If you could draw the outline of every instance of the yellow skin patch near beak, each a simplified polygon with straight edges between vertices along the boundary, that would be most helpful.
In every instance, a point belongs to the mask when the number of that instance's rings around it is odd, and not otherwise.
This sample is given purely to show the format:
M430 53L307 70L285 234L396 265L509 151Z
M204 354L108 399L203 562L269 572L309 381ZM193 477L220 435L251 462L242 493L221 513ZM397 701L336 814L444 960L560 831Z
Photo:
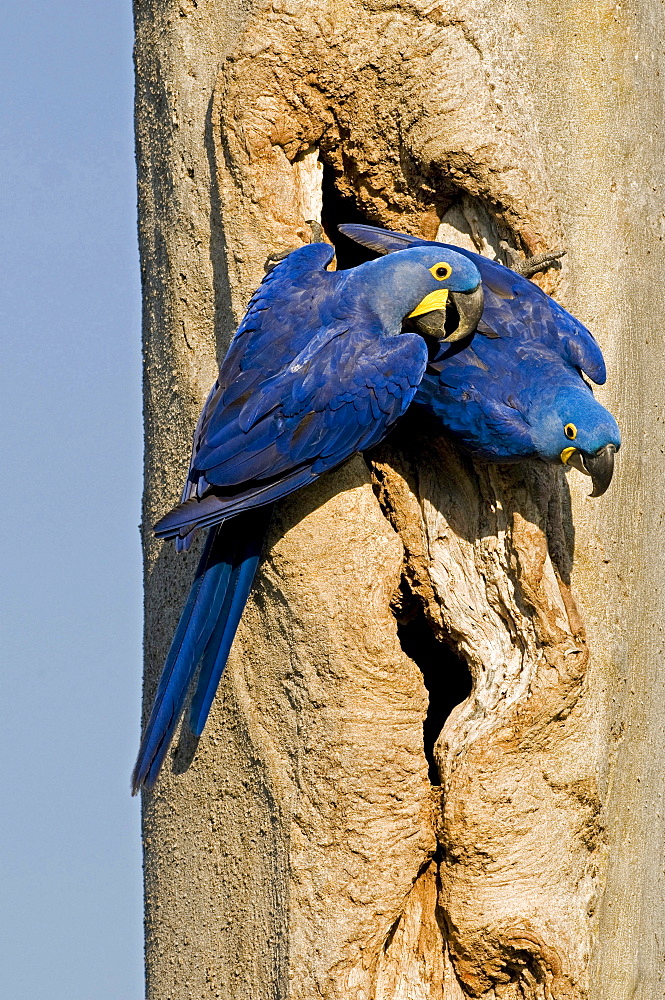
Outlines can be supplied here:
M563 464L567 464L572 455L578 450L574 447L566 447L560 454L560 458Z
M409 318L413 318L435 310L445 309L449 293L448 289L439 289L428 294L409 315Z

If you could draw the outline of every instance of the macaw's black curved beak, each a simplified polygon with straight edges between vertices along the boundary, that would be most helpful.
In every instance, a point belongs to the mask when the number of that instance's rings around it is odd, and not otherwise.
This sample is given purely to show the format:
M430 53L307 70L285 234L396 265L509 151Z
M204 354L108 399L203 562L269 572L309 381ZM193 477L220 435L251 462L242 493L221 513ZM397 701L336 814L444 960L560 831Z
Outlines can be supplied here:
M482 284L470 292L449 292L447 305L445 309L437 309L419 316L414 321L416 327L422 333L447 343L458 341L470 336L476 329L482 315L484 304Z
M598 497L604 494L609 487L613 476L614 466L614 457L617 449L614 444L609 443L593 455L582 452L576 451L568 458L567 463L592 478L593 489L589 497Z
M613 476L616 448L614 444L609 444L602 448L594 455L582 454L584 466L592 479L593 490L590 496L595 497L603 495L609 487Z

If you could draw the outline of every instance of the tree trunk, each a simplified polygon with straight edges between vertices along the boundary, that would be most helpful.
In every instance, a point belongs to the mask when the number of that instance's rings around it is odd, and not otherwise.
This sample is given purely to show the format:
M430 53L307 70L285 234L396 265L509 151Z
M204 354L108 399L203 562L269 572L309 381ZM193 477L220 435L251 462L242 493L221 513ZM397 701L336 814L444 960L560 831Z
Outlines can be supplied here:
M663 611L661 506L663 346L655 323L661 312L664 160L661 7L655 0L578 5L566 0L431 4L414 0L273 0L272 5L228 0L135 0L140 234L144 289L146 454L144 525L146 588L146 696L149 701L199 554L180 557L151 537L150 526L178 498L196 416L267 255L309 239L306 220L320 216L331 238L337 221L361 220L452 240L505 260L505 245L529 253L567 246L565 265L545 285L600 338L611 376L600 397L618 417L625 438L611 493L591 503L581 480L533 463L510 469L471 462L418 414L410 415L384 445L279 504L257 581L207 728L198 743L184 730L155 790L144 801L148 997L152 1000L217 997L227 1000L458 1000L465 995L493 1000L623 1000L663 996L665 888L661 809L663 686L660 669Z

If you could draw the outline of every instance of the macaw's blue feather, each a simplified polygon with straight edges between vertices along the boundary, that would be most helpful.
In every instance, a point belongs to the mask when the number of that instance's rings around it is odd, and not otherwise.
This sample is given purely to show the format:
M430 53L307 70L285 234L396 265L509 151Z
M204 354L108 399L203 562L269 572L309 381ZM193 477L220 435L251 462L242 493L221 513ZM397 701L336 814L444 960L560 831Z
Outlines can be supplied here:
M616 420L596 401L581 372L597 383L606 381L605 364L598 344L586 328L531 281L492 260L458 247L457 252L473 261L481 274L484 293L484 309L477 331L494 333L492 339L482 336L452 344L440 344L418 388L414 403L426 408L473 454L491 461L512 462L534 457L560 463L573 448L589 458L608 446L617 451L621 442ZM448 247L407 235L359 225L339 226L343 233L380 253L396 255L416 246Z
M217 613L217 621L205 649L190 712L190 729L198 737L202 733L256 574L265 535L273 507L264 508L256 512L244 514L229 524L229 531L233 533L234 541L233 550L230 556L232 567L223 601Z
M231 562L226 557L216 535L224 531L221 527L210 532L186 603L182 613L164 665L132 777L132 790L134 794L144 783L148 788L154 783L178 723L193 676L216 625L219 608L224 598L232 570Z
M190 727L196 736L201 733L231 648L236 631L254 579L271 511L270 507L257 512L246 513L236 520L211 528L191 589L165 662L150 716L141 744L132 779L133 793L144 784L150 788L156 779L182 713L190 686L200 662L200 669L190 715Z
M209 527L242 512L266 505L313 482L318 475L309 465L294 470L287 476L278 477L276 482L250 483L233 497L228 496L220 496L210 493L201 500L192 499L178 506L161 520L155 528L155 534L159 537L188 538L192 531Z
M186 538L197 525L208 526L246 509L276 500L379 441L407 409L425 372L428 351L421 335L402 331L402 320L433 290L467 291L476 288L481 278L475 265L453 251L427 247L414 248L396 258L373 261L346 272L325 271L333 253L327 244L315 244L297 249L271 271L253 297L229 349L197 429L188 480L182 502L155 526L157 536ZM452 262L443 280L433 270L442 261Z
M251 300L249 308L232 341L196 428L189 472L180 504L154 526L158 537L175 537L178 548L187 548L196 529L213 528L167 658L133 777L133 789L154 784L199 665L200 669L191 708L190 725L195 734L201 734L256 572L267 513L261 509L380 441L412 401L427 367L428 349L421 335L402 331L403 319L443 289L462 294L477 289L481 278L474 264L455 252L426 247L412 249L396 258L376 260L346 272L327 272L334 251L326 244L313 244L293 252L270 272Z
M416 247L438 247L456 252L472 261L480 272L485 296L485 304L479 331L488 330L503 338L531 339L555 352L570 365L582 371L597 384L603 384L606 379L605 363L599 345L588 330L533 282L499 263L466 249L360 224L339 225L340 232L383 255ZM503 349L501 345L497 345L498 351Z

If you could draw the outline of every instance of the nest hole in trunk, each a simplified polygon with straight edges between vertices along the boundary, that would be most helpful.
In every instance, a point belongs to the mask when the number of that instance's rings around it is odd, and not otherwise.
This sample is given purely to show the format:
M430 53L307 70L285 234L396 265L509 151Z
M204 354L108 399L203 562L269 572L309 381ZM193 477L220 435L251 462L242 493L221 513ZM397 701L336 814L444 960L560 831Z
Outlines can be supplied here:
M362 246L339 232L337 226L346 223L367 224L371 223L357 207L353 198L342 196L335 185L334 170L323 160L322 183L322 209L321 222L326 235L335 248L337 270L349 269L377 257L377 252Z
M434 747L446 721L455 707L465 701L471 693L473 684L471 674L466 663L455 651L452 644L439 637L428 621L421 605L412 597L406 615L402 614L397 620L397 630L402 650L420 668L429 699L428 709L423 725L423 746L428 765L428 776L433 787L440 785L439 772L434 753Z

